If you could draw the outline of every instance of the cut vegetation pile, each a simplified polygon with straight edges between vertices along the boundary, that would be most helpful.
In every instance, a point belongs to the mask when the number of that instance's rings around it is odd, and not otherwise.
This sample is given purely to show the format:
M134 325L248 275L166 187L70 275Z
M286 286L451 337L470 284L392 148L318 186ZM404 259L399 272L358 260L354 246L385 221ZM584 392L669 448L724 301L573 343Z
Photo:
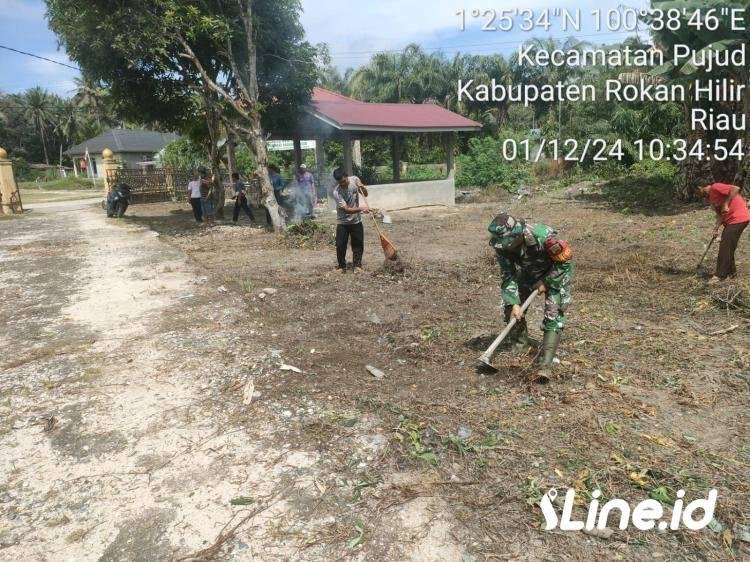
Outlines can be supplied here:
M284 242L286 247L291 248L319 249L335 245L335 229L329 224L318 222L314 220L307 219L300 222L289 225L284 235Z

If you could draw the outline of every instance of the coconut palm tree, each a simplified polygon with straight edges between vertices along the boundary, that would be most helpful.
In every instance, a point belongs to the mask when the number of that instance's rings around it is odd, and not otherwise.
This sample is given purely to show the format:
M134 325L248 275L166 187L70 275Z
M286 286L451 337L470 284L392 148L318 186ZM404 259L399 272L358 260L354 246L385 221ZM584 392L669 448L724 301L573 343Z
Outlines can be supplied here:
M76 86L76 92L72 99L75 108L86 111L96 118L97 124L101 126L102 117L106 122L111 102L111 97L109 91L93 80L87 77L74 79Z
M23 106L22 113L24 117L34 124L34 126L40 136L42 143L45 161L49 166L49 158L47 148L47 130L54 122L54 98L45 90L39 87L35 87L27 91L23 96L22 100Z

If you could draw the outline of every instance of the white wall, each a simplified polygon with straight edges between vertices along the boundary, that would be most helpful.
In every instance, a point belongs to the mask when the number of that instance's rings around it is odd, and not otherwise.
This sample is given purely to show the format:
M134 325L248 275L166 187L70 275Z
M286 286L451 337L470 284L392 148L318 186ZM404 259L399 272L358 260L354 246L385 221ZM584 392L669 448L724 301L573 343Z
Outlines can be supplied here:
M368 200L371 207L383 210L390 211L421 206L440 205L451 206L455 205L455 179L452 171L448 179L442 180L426 181L368 186L369 195Z
M114 158L121 162L126 169L140 169L139 163L145 160L151 161L154 155L150 153L133 153L119 154L115 153ZM90 154L91 160L95 162L97 172L96 177L100 179L104 177L103 166L103 158L101 154ZM73 157L76 162L84 157L82 155ZM88 175L88 171L86 171L86 175Z

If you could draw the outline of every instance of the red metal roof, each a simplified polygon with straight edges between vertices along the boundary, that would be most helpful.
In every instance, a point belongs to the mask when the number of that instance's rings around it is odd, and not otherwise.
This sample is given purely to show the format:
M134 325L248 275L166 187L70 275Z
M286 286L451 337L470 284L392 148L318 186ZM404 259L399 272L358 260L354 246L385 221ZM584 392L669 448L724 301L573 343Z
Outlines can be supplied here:
M372 103L362 102L322 88L315 87L311 102L311 111L313 115L339 130L362 131L407 132L474 131L481 129L482 125L434 104L380 103Z

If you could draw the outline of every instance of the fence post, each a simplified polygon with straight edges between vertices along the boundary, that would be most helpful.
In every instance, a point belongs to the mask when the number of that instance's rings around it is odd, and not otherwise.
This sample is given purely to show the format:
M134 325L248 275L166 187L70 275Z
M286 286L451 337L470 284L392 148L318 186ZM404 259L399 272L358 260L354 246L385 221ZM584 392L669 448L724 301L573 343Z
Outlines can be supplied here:
M114 155L111 149L105 147L102 152L105 189L108 193L112 186L111 184L114 180L115 173L118 168L117 163L114 158Z
M19 212L23 212L18 195L18 188L15 179L12 166L12 162L8 157L7 153L4 149L0 148L0 213L11 215L15 213L15 207L12 202L15 195L18 199L19 203Z
M179 198L176 191L173 172L171 168L164 168L165 177L165 181L166 187L169 197L173 200L178 200Z

